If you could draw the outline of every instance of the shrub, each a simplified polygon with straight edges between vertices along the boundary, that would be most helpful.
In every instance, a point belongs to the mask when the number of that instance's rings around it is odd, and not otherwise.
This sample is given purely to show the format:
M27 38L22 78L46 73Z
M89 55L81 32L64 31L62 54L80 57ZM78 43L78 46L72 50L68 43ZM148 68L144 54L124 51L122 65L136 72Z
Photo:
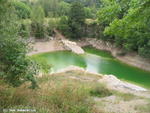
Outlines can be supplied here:
M27 54L29 49L28 47L29 43L24 39L20 38L18 35L19 28L18 27L18 22L13 5L12 6L12 1L6 0L1 0L0 3L0 35L1 33L0 38L0 80L2 80L12 86L17 87L26 82L27 81L31 81L33 87L36 87L36 82L34 76L35 74L36 76L36 69L34 63L25 55Z
M32 30L32 35L36 37L37 38L45 38L46 34L46 30L44 25L41 23L32 22L31 26Z
M99 84L96 85L91 89L90 94L91 96L104 97L112 95L112 91L109 90L109 88L108 90L104 84L100 84L98 85Z
M89 99L89 97L88 93L85 88L75 84L64 82L57 86L54 86L48 90L49 89L45 89L41 92L45 92L39 97L41 102L41 103L45 103L44 107L48 109L46 110L49 111L51 113L94 113L93 110L94 105L92 101L92 100ZM40 109L41 109L43 105L42 105Z
M36 37L37 38L44 38L46 36L45 32L46 34L46 30L44 24L44 18L45 16L43 8L41 6L35 5L32 10L31 16L32 24L31 23L32 31L32 35Z
M68 23L68 18L66 16L62 16L59 23L58 28L63 34L64 35L68 37L69 36L70 36L69 28Z
M30 17L31 11L30 7L26 4L22 2L15 0L13 3L15 7L17 14L20 19L25 19Z
M30 101L31 99L30 98L34 95L34 91L30 89L25 86L23 86L16 88L10 87L4 83L0 82L0 104L1 108L8 108L20 105L29 105L31 101Z
M30 37L31 25L31 23L27 20L22 20L19 28L19 35L24 38L25 36L26 38Z
M50 18L48 22L47 33L48 36L53 36L54 32L54 29L57 28L59 21L59 19L54 18Z

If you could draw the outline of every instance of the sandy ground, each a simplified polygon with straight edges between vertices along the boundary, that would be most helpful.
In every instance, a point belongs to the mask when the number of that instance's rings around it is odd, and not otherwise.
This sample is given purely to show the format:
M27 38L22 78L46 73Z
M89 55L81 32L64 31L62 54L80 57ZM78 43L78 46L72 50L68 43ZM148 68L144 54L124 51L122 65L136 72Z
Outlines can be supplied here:
M31 43L31 47L34 49L27 55L31 55L41 53L47 52L60 51L65 50L65 49L59 40L57 40L53 39L55 40L43 41L45 42L38 40L40 41L34 41L32 45Z

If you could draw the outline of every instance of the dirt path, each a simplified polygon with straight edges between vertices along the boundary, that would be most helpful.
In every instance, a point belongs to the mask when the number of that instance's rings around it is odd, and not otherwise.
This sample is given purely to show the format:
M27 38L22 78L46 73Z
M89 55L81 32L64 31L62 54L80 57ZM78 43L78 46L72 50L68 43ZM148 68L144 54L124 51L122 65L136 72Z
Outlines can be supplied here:
M55 34L55 38L60 39L66 39L65 36L62 35L58 30L54 29Z

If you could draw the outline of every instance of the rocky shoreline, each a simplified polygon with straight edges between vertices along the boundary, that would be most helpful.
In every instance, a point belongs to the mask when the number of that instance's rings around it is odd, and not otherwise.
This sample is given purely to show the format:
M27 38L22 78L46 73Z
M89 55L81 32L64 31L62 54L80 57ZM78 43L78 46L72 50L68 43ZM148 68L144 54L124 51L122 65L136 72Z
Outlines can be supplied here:
M76 41L76 42L79 47L90 46L91 46L97 49L102 50L108 51L111 52L112 55L119 60L124 63L138 68L142 69L146 71L150 71L150 61L139 56L135 53L130 53L123 56L121 56L117 55L122 52L122 50L117 48L110 43L109 42L105 42L101 40L99 40L92 38L85 38L85 40ZM52 39L54 40L44 41L34 41L32 45L31 46L33 47L33 51L32 51L27 55L39 54L37 53L51 52L55 51L72 50L65 47L60 39L59 40L57 39ZM83 53L83 51L79 51L79 53Z
M115 47L115 46L108 42L104 42L104 41L93 38L86 38L83 40L81 40L77 42L78 45L82 47L87 46L91 46L97 49L102 50L108 51L111 52L112 55L116 58L122 62L138 68L142 69L146 71L150 71L150 61L141 57L135 53L130 53L123 56L119 56L118 54L122 52L122 50L118 48Z
M125 81L119 80L116 76L112 75L104 75L96 73L93 73L86 70L77 66L71 66L67 67L59 71L60 72L53 73L50 75L58 76L65 75L69 74L68 78L70 78L82 81L88 81L86 82L90 81L102 83L107 85L106 86L110 89L123 92L128 93L126 92L130 93L135 94L138 92L142 92L144 93L148 92L150 91L149 90L137 85L130 83L129 83ZM93 76L89 76L87 77L83 75L87 75L88 73L88 75L92 75ZM149 92L147 96L146 94L145 96L149 97ZM71 77L71 73L73 73L72 75ZM78 76L81 75L83 76Z
M97 75L99 75L103 78L99 80L102 82L102 81L104 82L110 86L111 88L124 91L125 89L125 91L129 90L134 91L147 91L147 89L141 87L133 84L127 83L129 82L124 82L120 80L113 75L103 75L95 73L88 72L89 73ZM59 40L49 40L51 41L43 42L36 42L32 45L34 49L35 50L28 54L30 55L46 52L59 51L68 50L61 44L63 43ZM101 44L104 42L98 42L102 45L100 46L97 45L97 43L95 47L94 45L94 41L90 41L89 39L87 40L91 42L89 43L86 41L83 42L85 43L81 42L83 41L77 42L77 45L82 46L93 45L93 47L97 48L98 49L104 50L112 52L113 56L115 56L117 50L112 49L113 47L108 42L105 46ZM73 67L66 68L68 69L63 69L61 73L63 72L74 71L82 71L84 73L86 72L87 73L87 71L79 67L71 66ZM97 41L95 39L96 43ZM42 77L41 74L40 76Z

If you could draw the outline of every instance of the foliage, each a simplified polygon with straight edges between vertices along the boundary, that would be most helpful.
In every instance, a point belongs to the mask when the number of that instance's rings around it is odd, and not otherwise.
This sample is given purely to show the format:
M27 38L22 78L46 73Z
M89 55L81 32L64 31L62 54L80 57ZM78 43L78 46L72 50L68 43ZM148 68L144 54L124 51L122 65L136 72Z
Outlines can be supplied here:
M38 0L37 4L41 5L44 10L44 11L46 15L46 17L54 17L63 16L68 14L70 8L70 4L67 3L63 1L59 0Z
M61 16L67 16L69 12L71 4L70 6L70 4L63 1L61 1L60 3L59 1L59 6L58 15Z
M84 9L81 3L77 2L76 2L72 4L71 9L69 13L68 20L63 17L61 21L62 22L61 25L62 28L60 29L65 31L64 35L65 34L69 37L73 39L78 39L82 37L83 35L83 31L84 33L83 28L85 20L85 14Z
M99 23L105 26L109 25L109 23L111 23L116 17L117 19L120 9L120 8L119 4L113 2L111 3L110 1L110 3L106 5L106 6L101 9L100 10L98 13L98 17Z
M85 15L86 18L95 18L96 16L96 10L94 8L84 7Z
M83 4L84 7L94 7L99 8L101 5L101 0L64 0L65 2L69 3L73 4L71 3L77 2L81 2L79 3Z
M24 3L20 1L15 0L13 3L16 10L17 14L20 19L25 19L30 17L31 11L30 7Z
M58 27L59 19L55 18L50 18L48 22L47 32L48 36L53 36L54 34L54 29L56 29Z
M120 98L121 99L125 101L129 101L137 98L138 97L131 93L123 93L114 91L114 94Z
M31 23L27 20L22 20L20 21L19 32L19 36L27 38L30 37L31 27Z
M79 82L77 82L63 78L60 83L60 78L61 80L62 76L51 76L47 75L49 76L45 76L39 79L39 84L41 88L40 88L36 90L32 90L27 88L26 85L23 85L17 88L9 87L7 85L0 83L0 106L6 108L17 108L17 109L21 108L25 109L27 106L27 109L31 108L32 109L36 109L36 112L41 113L100 113L94 106L94 102L90 97L89 93L87 89L88 89L86 85L84 86Z
M92 104L88 98L88 96L85 90L80 86L76 86L72 84L68 84L62 83L63 85L60 86L56 88L51 89L53 90L53 92L49 92L49 96L43 95L43 96L42 100L49 104L50 104L52 112L55 113L61 112L64 113L92 113L92 109L93 105Z
M41 6L37 5L35 5L32 10L31 17L32 22L31 26L32 28L32 32L33 36L35 36L37 38L44 38L45 36L45 31L46 33L45 28L43 22L44 24L44 18L45 16L44 11Z
M27 81L31 81L32 83L32 87L35 88L36 86L36 82L34 76L36 73L36 69L33 63L30 59L26 57L26 55L28 51L28 43L24 40L18 37L18 23L14 8L11 1L5 0L1 0L0 3L0 35L0 58L0 79L4 81L10 85L14 86L14 87L18 86Z
M59 23L58 28L61 32L62 30L63 36L64 34L67 38L68 37L70 36L69 32L70 34L69 30L68 19L66 16L62 16Z
M42 7L38 5L34 5L34 7L32 9L31 18L32 22L39 23L43 23L44 21L45 14L43 8Z
M112 95L112 92L103 84L101 84L97 85L97 84L91 89L90 94L91 96L102 97L108 96Z
M3 108L7 108L15 106L23 105L25 106L29 104L32 97L35 93L34 92L32 89L30 89L23 85L17 88L11 87L7 85L1 81L0 82L0 106Z
M36 37L37 38L45 38L46 34L46 30L44 25L40 23L34 23L34 21L31 25L32 29L32 35Z
M122 47L126 50L129 51L133 51L138 52L138 54L144 57L149 58L150 58L150 51L149 53L150 45L150 37L149 39L150 33L149 34L150 28L149 29L150 22L149 20L150 16L149 17L150 10L150 5L149 1L145 1L139 0L141 1L134 0L130 0L132 1L125 1L117 2L118 7L119 8L113 6L116 6L113 4L110 8L113 10L109 10L108 6L103 5L105 6L99 11L98 15L99 19L99 23L104 23L104 34L108 36L108 37L112 37L112 39L115 43L118 46ZM109 0L104 0L106 1L110 4ZM118 9L118 12L116 12L117 10Z

